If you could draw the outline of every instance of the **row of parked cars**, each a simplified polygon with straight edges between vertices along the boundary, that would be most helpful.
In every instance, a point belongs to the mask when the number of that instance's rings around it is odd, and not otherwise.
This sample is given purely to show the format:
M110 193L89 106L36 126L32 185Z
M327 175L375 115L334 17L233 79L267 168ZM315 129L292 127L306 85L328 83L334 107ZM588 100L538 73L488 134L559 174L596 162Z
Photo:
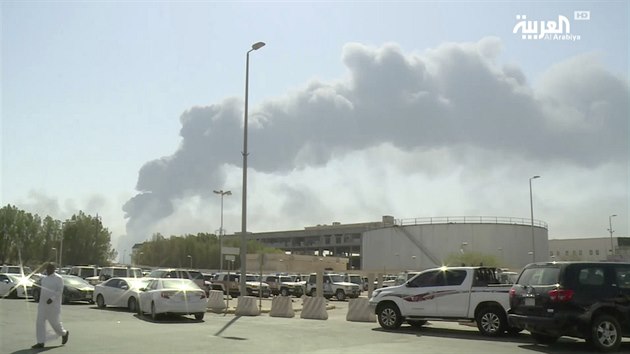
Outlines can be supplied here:
M501 284L498 269L483 267L441 267L420 272L401 285L382 288L374 291L369 303L382 327L389 330L397 329L405 322L412 326L421 327L429 320L471 321L475 323L482 334L493 337L528 330L534 341L540 344L554 344L562 335L581 338L601 352L611 352L619 349L622 338L630 336L630 263L594 262L544 262L531 264L522 269L514 284Z

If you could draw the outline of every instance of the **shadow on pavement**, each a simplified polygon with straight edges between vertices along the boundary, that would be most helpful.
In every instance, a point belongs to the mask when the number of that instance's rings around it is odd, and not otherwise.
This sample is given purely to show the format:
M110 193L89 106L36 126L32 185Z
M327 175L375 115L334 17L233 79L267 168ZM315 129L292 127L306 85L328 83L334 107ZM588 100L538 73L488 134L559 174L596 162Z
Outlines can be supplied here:
M133 316L143 321L151 323L164 324L184 324L199 323L203 323L203 320L197 320L193 318L186 317L183 315L173 315L175 314L160 315L158 320L153 320L150 315L142 315L134 314Z
M462 330L447 328L432 327L430 322L425 326L418 328L404 325L396 330L386 330L379 327L373 329L374 331L413 335L419 337L436 337L449 338L463 340L470 340L492 342L507 342L520 344L518 347L540 353L556 354L557 353L585 353L592 354L596 350L583 340L569 337L561 337L557 342L552 345L542 345L536 344L526 331L516 335L505 335L497 337L489 337L481 335L480 332L462 329ZM630 342L624 341L619 349L618 353L630 353Z
M236 322L242 316L236 316L231 320L222 328L216 333L215 332L215 336L220 337L222 333ZM246 340L246 338L238 337L231 337L225 336L227 337L222 337L222 338L234 340Z

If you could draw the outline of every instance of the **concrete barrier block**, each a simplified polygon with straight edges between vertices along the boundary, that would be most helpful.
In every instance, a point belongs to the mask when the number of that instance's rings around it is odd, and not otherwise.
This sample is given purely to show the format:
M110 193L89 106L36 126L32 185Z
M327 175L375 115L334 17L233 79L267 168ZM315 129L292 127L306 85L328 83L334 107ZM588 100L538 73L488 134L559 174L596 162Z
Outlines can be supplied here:
M303 307L301 312L300 317L306 319L311 319L328 320L328 314L326 310L326 303L324 297L305 297L304 300Z
M214 312L219 313L223 312L226 308L227 306L224 299L223 294L223 292L218 290L210 290L208 297L208 304L207 306L210 311Z
M269 316L274 317L279 317L292 318L296 315L294 311L291 297L287 296L276 296L272 301L271 309L269 315Z
M369 303L367 298L357 298L355 299L350 299L349 302L348 311L346 317L346 321L361 322L376 322L376 316L374 312L369 309Z
M260 315L260 310L256 302L257 298L250 296L238 296L238 301L235 313L236 316L256 316Z

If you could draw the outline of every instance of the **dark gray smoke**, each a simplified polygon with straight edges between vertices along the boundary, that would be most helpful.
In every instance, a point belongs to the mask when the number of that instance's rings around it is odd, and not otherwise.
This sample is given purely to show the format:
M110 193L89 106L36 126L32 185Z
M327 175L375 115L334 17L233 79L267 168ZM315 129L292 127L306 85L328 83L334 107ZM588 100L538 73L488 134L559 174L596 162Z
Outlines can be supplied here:
M325 165L331 158L385 144L409 151L451 148L501 151L519 158L589 167L627 159L628 105L628 85L626 81L605 70L593 56L586 55L572 58L552 66L534 88L516 65L503 66L497 59L501 44L497 38L485 38L476 43L449 43L421 54L404 54L397 45L388 44L376 49L353 43L343 47L343 62L348 71L348 76L335 82L310 82L302 89L250 109L250 150L249 167L255 171L280 174L308 167ZM225 181L224 166L241 166L243 105L241 100L231 98L210 106L192 108L181 115L181 145L172 155L148 162L140 169L137 185L138 194L122 207L128 219L127 232L131 242L148 239L152 225L174 213L174 200L188 196L209 197L214 186L222 186ZM287 188L287 205L299 205L294 198L304 198L304 192Z

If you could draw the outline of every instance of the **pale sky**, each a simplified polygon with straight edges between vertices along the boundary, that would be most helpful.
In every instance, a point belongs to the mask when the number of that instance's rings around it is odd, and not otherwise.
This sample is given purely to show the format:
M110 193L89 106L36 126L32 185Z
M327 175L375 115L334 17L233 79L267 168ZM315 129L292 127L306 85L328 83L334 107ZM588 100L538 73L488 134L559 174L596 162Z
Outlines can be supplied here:
M623 1L501 2L379 2L260 2L2 1L2 178L1 201L37 214L64 219L81 210L102 216L120 252L160 231L164 235L218 231L220 219L220 200L211 190L232 190L223 207L226 233L241 231L242 131L246 51L258 40L267 45L250 55L248 225L249 232L297 229L318 224L378 221L383 214L401 218L460 216L530 217L529 177L540 175L533 183L534 218L549 223L549 238L608 237L608 215L617 214L613 221L614 236L628 236L629 169L628 118L628 3ZM519 14L533 21L558 21L561 15L570 21L568 36L580 36L580 40L528 40L513 32ZM575 11L590 11L590 20L575 20Z

